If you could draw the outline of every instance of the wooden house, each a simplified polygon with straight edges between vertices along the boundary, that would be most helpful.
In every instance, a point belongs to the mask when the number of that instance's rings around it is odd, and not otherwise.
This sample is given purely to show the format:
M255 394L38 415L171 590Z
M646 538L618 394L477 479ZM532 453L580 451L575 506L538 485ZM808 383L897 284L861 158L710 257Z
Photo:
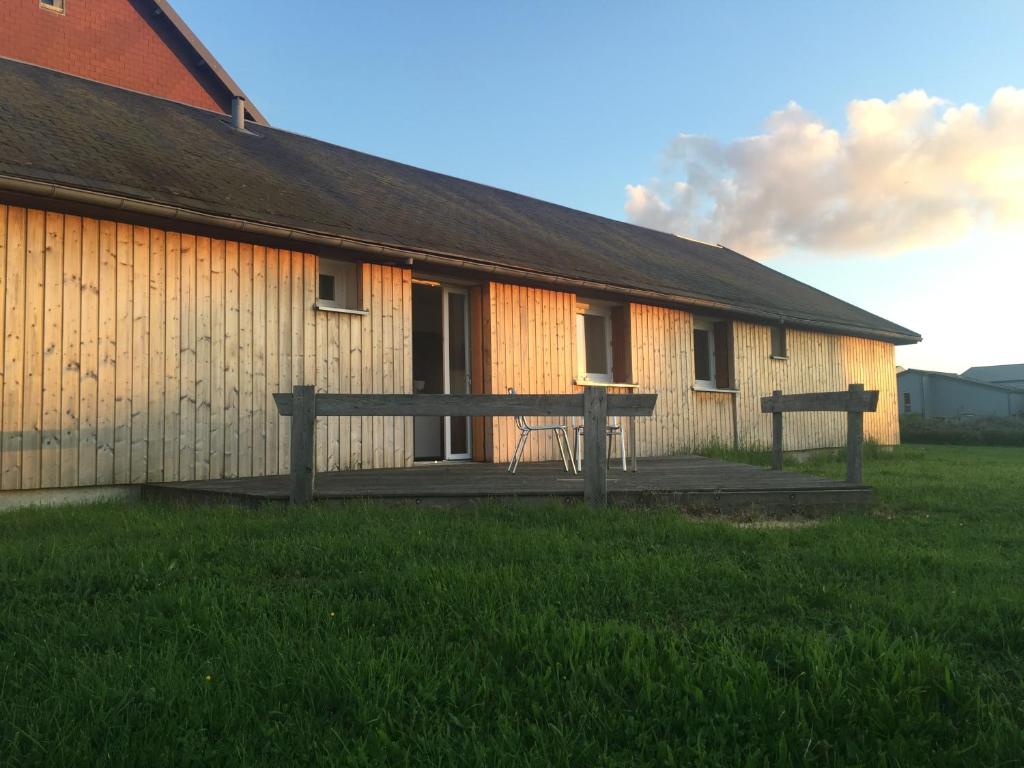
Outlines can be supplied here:
M286 473L289 433L271 398L303 382L336 393L574 392L585 382L660 395L654 417L637 423L641 457L684 452L708 443L768 447L772 425L758 399L776 389L797 392L844 389L853 381L881 391L879 412L865 415L866 436L886 445L899 442L894 345L917 342L919 335L721 247L669 235L348 150L268 126L235 94L235 115L7 59L0 63L0 490L129 486L152 482ZM508 461L516 438L511 420L376 417L322 419L318 424L318 470L408 466L419 460ZM787 449L841 446L846 432L842 414L800 414L787 425ZM556 458L555 444L533 440L526 460Z

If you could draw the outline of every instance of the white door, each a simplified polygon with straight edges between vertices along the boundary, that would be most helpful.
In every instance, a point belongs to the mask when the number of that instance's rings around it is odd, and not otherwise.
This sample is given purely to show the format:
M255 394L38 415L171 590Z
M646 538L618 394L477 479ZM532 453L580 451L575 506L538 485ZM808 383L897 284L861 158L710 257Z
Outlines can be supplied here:
M471 393L469 330L468 291L445 286L442 305L444 342L444 390L446 394L467 394ZM472 458L470 417L444 417L444 436L445 458L449 460L463 460Z

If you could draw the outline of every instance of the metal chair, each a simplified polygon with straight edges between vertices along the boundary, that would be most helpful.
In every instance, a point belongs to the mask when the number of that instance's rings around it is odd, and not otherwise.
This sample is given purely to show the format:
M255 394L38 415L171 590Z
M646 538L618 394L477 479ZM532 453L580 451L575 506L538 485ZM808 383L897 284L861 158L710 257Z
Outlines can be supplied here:
M572 456L568 435L568 428L563 424L544 424L532 425L522 416L514 416L514 422L520 433L514 454L507 471L515 474L527 441L530 435L535 432L548 431L553 433L561 455L566 473L571 470L574 475L578 472ZM508 388L508 395L516 395L514 388Z
M607 460L610 465L613 439L617 436L619 443L622 467L623 471L627 471L627 463L624 434L620 418L616 417L608 417L606 429L607 439ZM578 472L582 469L582 453L581 446L584 430L584 424L582 420L574 420L573 428L575 452L574 450L575 467Z

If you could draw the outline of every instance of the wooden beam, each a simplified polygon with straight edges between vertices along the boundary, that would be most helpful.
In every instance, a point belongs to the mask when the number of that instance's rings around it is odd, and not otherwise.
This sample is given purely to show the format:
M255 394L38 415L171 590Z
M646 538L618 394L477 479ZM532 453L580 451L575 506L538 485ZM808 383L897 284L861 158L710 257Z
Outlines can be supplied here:
M315 397L316 416L578 416L584 413L584 395L439 395L429 394L407 395L354 395L320 394ZM606 414L614 416L651 416L657 400L657 394L613 395L606 397ZM292 415L294 407L292 394L276 393L274 396L280 415Z
M782 411L773 411L772 414L772 470L781 471L783 467L783 415ZM782 394L781 390L774 390L772 398L781 398Z
M821 411L856 412L876 412L879 398L879 390L865 391L862 384L859 390L852 389L842 392L832 392L783 395L779 393L761 399L761 413Z
M291 396L291 428L290 479L289 498L292 503L307 503L312 501L314 488L314 473L315 411L316 399L315 390L312 385L301 385L295 387Z
M863 483L863 443L864 439L863 422L863 412L850 410L847 415L847 482L859 484ZM853 398L864 393L864 384L851 384L849 388L850 397ZM876 402L878 392L874 392Z
M607 501L607 461L606 450L607 432L608 396L604 387L584 387L583 397L584 401L584 499L589 506L596 507L606 506Z

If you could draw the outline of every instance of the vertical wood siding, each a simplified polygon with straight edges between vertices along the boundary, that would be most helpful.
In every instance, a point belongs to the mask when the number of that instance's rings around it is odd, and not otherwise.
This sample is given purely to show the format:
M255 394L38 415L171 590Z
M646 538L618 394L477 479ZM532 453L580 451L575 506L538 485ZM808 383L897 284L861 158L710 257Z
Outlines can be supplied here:
M737 394L693 391L692 314L685 311L635 304L631 305L634 378L643 392L657 392L659 397L654 418L638 420L638 452L642 455L659 455L692 449L712 443L767 449L771 443L771 418L760 412L760 398L778 389L791 393L845 390L850 383L864 383L866 388L880 390L879 412L865 415L865 436L882 444L899 443L894 346L886 342L788 329L788 360L771 359L770 327L742 322L733 322L734 365ZM845 446L846 422L844 413L786 414L784 439L786 451Z
M880 393L878 412L865 414L865 437L883 444L899 443L899 432L894 351L892 344L879 341L794 330L787 330L788 360L771 360L770 328L748 323L734 323L735 353L741 364L737 366L737 413L740 444L764 448L771 444L771 418L760 412L760 397L777 389L790 393L845 390L850 383L863 383L867 389L877 389ZM786 414L784 422L784 450L797 450L845 445L846 416L839 413Z
M273 404L272 395L304 382L332 392L411 392L411 271L378 265L364 267L365 316L314 311L317 256L112 222L0 205L0 489L65 487L273 474L288 470L289 434ZM369 466L404 466L412 463L412 430L406 418L392 418L375 425L368 419L320 419L317 464L321 471Z
M365 315L314 311L317 256L107 221L0 205L0 489L83 486L287 473L290 430L278 415L271 395L305 382L329 392L412 392L411 270L367 264L362 273ZM630 307L631 366L639 390L660 394L655 418L638 420L638 449L645 456L685 451L710 442L768 447L771 419L759 411L759 398L778 388L791 393L843 389L853 381L881 391L879 413L865 415L866 436L886 445L899 442L893 345L881 342L793 330L788 331L789 360L771 360L769 327L739 322L733 324L737 394L694 392L691 313L633 303ZM488 282L472 293L474 325L474 391L537 393L577 392L575 297L572 293ZM410 465L413 460L412 424L406 417L326 418L318 423L317 467L320 471ZM786 419L787 450L843 445L846 422L839 414L791 414ZM510 458L517 436L511 418L486 422L477 454L502 463ZM528 445L526 460L557 459L557 448L549 435L538 435Z
M694 378L692 344L693 330L693 316L685 311L632 303L630 307L633 379L639 386L638 392L651 392L659 395L654 417L636 420L638 453L642 456L663 455L690 449L713 442L729 445L733 444L733 394L712 392L695 392L692 388Z
M555 394L575 391L576 360L575 337L575 297L568 293L509 284L491 283L488 290L483 292L484 313L489 313L489 319L483 325L487 334L484 363L490 371L485 376L490 392L504 394L511 386L520 394ZM519 436L511 418L493 418L490 425L491 443L490 457L497 462L509 462ZM528 440L523 459L529 461L556 459L560 455L551 433L537 433Z
M693 315L685 311L639 304L630 304L631 364L636 389L609 390L659 393L655 417L637 420L638 453L645 457L690 450L713 443L768 448L771 442L771 417L760 413L760 398L778 388L791 393L840 390L857 381L880 391L879 412L865 416L865 435L883 444L899 443L899 434L893 345L884 342L793 330L788 331L789 360L771 360L770 327L740 322L733 323L736 393L695 391L692 347ZM575 298L573 294L492 282L482 291L484 311L484 391L503 394L510 385L523 393L562 393L580 390L576 387ZM845 445L845 416L838 414L792 414L786 416L785 449L796 450ZM490 458L500 462L510 459L517 435L511 420L495 418L489 426ZM532 437L524 459L528 461L558 458L554 442L546 436Z

